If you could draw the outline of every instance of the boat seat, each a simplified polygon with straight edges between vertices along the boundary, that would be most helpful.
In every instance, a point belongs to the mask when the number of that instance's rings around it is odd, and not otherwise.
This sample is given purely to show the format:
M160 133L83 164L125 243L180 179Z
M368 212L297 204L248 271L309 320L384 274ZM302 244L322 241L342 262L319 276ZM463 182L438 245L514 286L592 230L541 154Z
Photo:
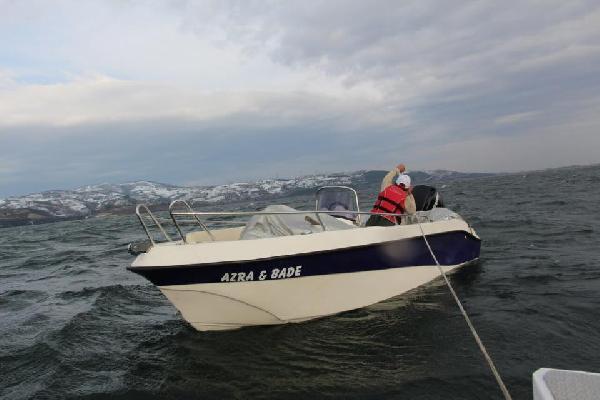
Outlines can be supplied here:
M211 233L216 241L234 241L240 239L240 235L245 226L240 226L238 227L219 229L211 229ZM212 241L210 237L206 231L201 230L191 232L186 235L186 242L189 244L197 243L208 242Z

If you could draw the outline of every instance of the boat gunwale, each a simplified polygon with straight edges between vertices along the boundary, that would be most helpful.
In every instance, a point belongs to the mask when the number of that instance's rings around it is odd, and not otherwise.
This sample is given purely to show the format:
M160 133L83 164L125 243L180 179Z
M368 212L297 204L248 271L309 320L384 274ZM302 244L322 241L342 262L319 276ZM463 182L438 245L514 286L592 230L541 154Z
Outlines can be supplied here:
M236 265L254 262L280 260L290 257L306 255L318 255L343 250L348 250L364 248L383 244L387 244L400 241L411 240L422 237L421 235L416 235L398 239L377 241L369 243L314 251L293 253L281 255L240 260L232 260L216 262L185 264L163 265L148 265L136 266L130 265L126 268L132 272L137 271L185 268L194 268L211 267L227 265ZM477 242L481 242L481 238L469 231L460 229L456 229L446 231L433 233L426 236L431 237L436 237L447 234L461 232ZM180 245L187 245L191 246L206 243L184 244ZM253 240L274 239L278 237L270 238L253 239Z

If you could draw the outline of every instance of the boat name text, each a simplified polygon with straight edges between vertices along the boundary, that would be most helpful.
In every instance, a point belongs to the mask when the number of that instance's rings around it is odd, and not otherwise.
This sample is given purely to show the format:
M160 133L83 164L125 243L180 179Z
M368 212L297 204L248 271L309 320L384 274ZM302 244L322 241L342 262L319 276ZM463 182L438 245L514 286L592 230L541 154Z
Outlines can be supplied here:
M258 280L260 281L267 280L285 279L288 278L300 277L302 272L301 270L302 266L293 266L295 267L274 268L269 271L265 270L261 270L255 277L254 271L244 272L228 272L222 275L220 282L242 282Z

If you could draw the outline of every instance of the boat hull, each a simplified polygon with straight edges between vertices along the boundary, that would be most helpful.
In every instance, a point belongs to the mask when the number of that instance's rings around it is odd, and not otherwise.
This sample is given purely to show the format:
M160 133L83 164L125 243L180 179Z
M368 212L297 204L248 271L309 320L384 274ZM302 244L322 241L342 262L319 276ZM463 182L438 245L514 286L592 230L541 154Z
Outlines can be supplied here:
M406 292L439 277L439 272L417 225L366 228L301 236L192 245L172 245L155 248L137 259L130 269L154 283L182 314L183 318L198 330L212 330L235 329L245 326L264 325L299 322L366 306ZM445 221L440 223L422 224L427 233L428 241L442 266L447 272L479 258L480 240L464 221Z
M222 283L211 283L167 286L158 287L161 291L181 313L183 318L199 331L236 329L246 326L269 325L300 322L367 306L404 293L428 282L439 276L439 272L435 265L428 265L336 274L302 277L294 279ZM461 265L443 266L445 272L450 272Z

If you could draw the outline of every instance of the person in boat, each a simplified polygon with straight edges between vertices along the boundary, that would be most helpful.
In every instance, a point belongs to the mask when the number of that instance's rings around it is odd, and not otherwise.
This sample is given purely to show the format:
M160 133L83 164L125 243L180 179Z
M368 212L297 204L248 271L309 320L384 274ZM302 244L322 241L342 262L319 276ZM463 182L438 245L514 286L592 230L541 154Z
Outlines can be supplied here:
M406 171L406 168L404 164L400 163L393 169L386 174L382 181L380 191L384 191L384 189L393 184L395 179Z
M411 181L410 176L402 173L396 178L395 183L389 185L380 192L371 212L378 214L382 213L407 214L414 214L416 211L415 201L411 193ZM396 225L400 223L407 223L405 217L399 217L387 215L371 215L365 226L389 226Z

